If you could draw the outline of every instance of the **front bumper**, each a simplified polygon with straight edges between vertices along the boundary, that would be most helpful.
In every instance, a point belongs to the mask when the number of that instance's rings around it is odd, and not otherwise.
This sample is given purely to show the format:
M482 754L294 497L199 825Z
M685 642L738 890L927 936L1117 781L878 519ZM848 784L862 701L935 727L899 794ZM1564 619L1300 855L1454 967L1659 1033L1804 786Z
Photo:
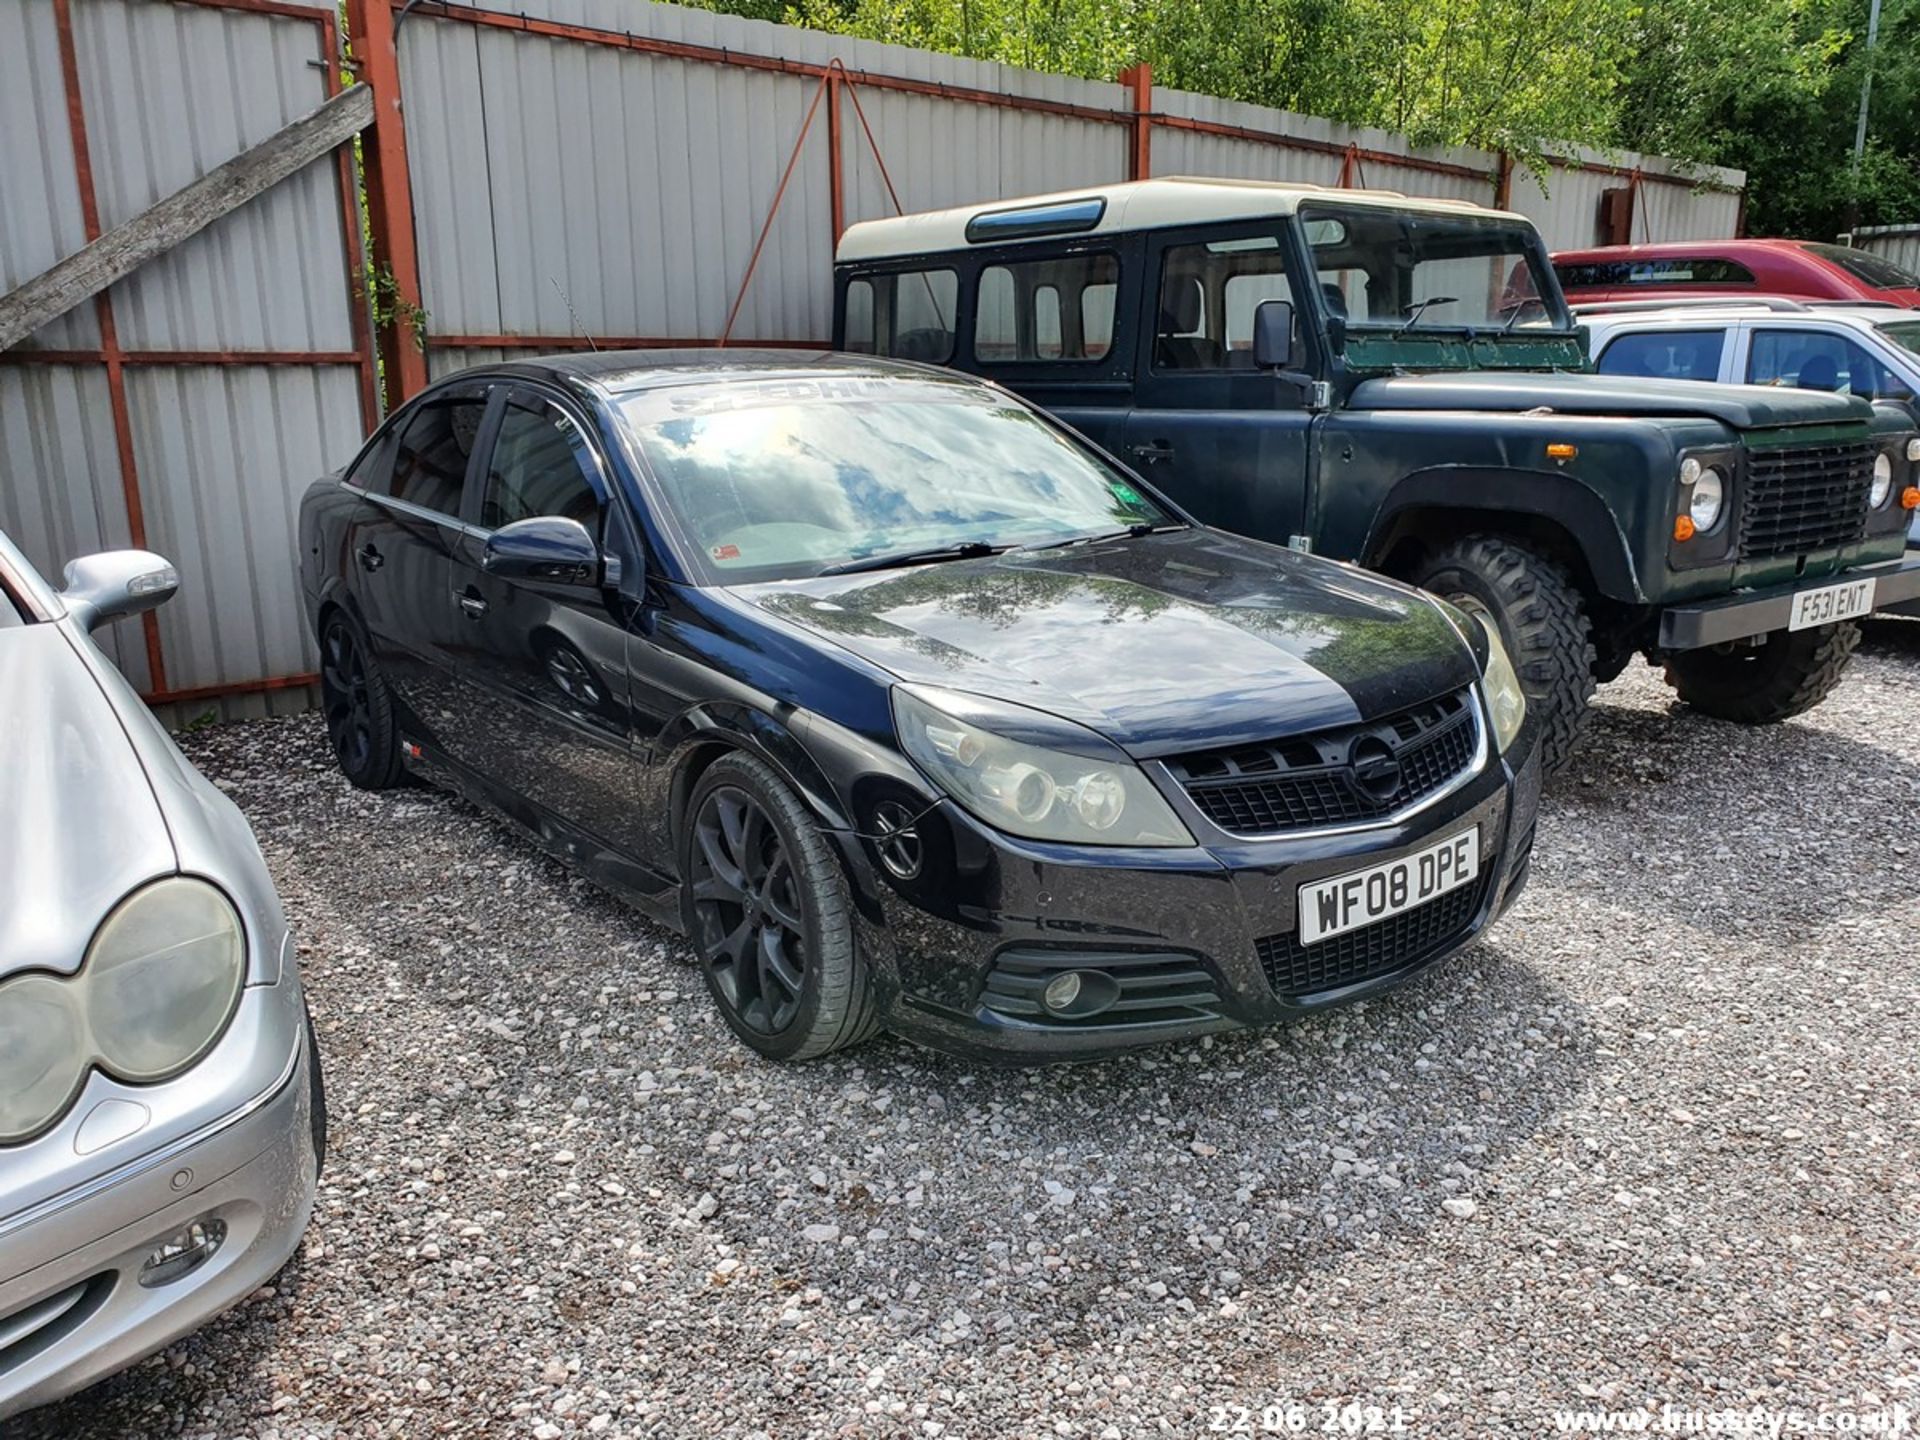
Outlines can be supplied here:
M1028 844L987 829L947 801L937 806L927 829L929 862L919 885L886 879L872 852L851 837L840 837L861 898L861 942L883 998L887 1028L940 1050L1019 1063L1094 1056L1210 1033L1267 1025L1392 989L1478 938L1516 897L1527 876L1541 779L1538 758L1529 752L1517 773L1498 757L1446 800L1396 825L1264 841L1215 836L1203 848L1103 852ZM1409 924L1405 949L1375 951L1357 979L1299 987L1296 898L1300 885L1407 855L1470 826L1479 828L1483 873L1466 894L1441 897L1422 910L1453 901L1447 928ZM1139 1009L1065 1022L1006 1003L1007 971L1044 976L1050 967L1107 969Z
M235 1303L273 1276L297 1248L311 1212L317 1180L311 1121L311 1065L304 1030L297 1022L264 1027L287 1041L272 1082L229 1114L0 1221L0 1418L59 1399L156 1352ZM158 1243L197 1221L218 1220L226 1226L225 1240L207 1261L169 1284L149 1289L139 1283L141 1268ZM267 1002L272 1010L301 1013L297 980L281 982L293 991Z
M1761 591L1742 592L1719 599L1674 605L1661 611L1658 647L1663 650L1691 650L1745 639L1787 629L1797 594L1870 578L1875 580L1874 610L1903 608L1920 596L1920 554L1910 553L1903 558L1876 565L1853 567L1813 580Z

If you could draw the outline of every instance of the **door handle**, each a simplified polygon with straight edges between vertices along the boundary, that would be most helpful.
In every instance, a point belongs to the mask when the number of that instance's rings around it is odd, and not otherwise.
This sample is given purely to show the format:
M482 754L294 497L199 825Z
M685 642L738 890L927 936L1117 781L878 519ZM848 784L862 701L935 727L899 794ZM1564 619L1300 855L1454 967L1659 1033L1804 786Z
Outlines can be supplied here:
M356 553L356 558L363 569L370 573L378 570L384 565L384 556L372 542L367 542Z
M1172 459L1175 453L1173 445L1163 440L1158 440L1151 442L1136 444L1129 447L1130 453L1138 459L1149 464Z
M478 619L484 616L489 610L489 602L477 593L467 592L458 597L460 607L469 618Z

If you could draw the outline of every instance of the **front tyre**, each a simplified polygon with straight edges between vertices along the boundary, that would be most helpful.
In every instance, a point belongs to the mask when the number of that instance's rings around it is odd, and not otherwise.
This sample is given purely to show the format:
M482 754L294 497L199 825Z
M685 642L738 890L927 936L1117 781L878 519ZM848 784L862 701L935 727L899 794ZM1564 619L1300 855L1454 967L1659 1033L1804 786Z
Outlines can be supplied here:
M1581 595L1561 566L1521 543L1500 536L1479 535L1462 538L1429 557L1414 578L1418 585L1475 613L1492 616L1522 684L1546 773L1564 769L1583 729L1594 688L1595 653L1590 621Z
M1683 702L1705 714L1742 724L1761 725L1782 722L1819 704L1835 689L1862 637L1859 622L1850 621L1798 631L1771 631L1759 645L1728 645L1667 655L1667 678Z
M784 1061L811 1059L865 1040L879 1027L877 1001L855 939L845 880L809 811L772 769L754 757L735 753L716 762L698 779L689 800L679 835L684 915L710 992L729 1026L745 1043L768 1058Z

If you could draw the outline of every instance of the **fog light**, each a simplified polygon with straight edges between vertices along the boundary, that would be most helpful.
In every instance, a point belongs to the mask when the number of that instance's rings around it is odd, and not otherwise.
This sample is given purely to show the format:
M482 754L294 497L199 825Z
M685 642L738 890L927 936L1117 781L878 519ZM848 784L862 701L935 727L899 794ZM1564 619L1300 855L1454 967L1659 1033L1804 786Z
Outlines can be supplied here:
M1082 982L1080 973L1069 971L1054 977L1045 987L1042 998L1047 1008L1057 1013L1063 1013L1069 1010L1081 994Z
M157 1288L174 1282L194 1272L215 1255L227 1236L227 1224L220 1219L210 1218L195 1222L161 1242L147 1257L138 1276L139 1285L146 1288Z
M1902 491L1901 502L1904 509L1913 510L1920 507L1920 487L1910 486Z

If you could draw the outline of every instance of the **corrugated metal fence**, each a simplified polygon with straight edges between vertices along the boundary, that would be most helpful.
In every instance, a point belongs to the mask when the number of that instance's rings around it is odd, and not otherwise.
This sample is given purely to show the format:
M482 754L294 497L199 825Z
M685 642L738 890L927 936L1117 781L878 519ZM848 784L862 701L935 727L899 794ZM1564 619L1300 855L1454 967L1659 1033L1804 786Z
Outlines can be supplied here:
M1920 274L1920 224L1860 228L1841 239L1916 274Z
M844 226L862 218L1158 174L1194 173L1374 186L1509 205L1533 215L1554 246L1595 242L1602 190L1630 189L1635 240L1734 234L1744 176L1639 157L1573 153L1542 182L1498 153L1412 150L1396 136L1155 87L1143 67L1113 82L1083 81L632 0L348 0L354 60L377 105L362 153L374 260L399 302L424 309L424 358L403 324L379 335L390 400L449 370L508 354L600 344L714 343L730 327L734 340L822 344L829 333L831 249ZM358 277L362 231L351 152L342 148L0 356L0 522L50 574L76 553L143 542L181 565L183 594L143 627L120 626L109 642L142 692L178 706L238 695L241 711L306 704L313 657L295 596L293 510L308 479L344 461L377 416L375 349ZM329 0L7 0L0 8L0 295L312 108L339 85L340 34Z

